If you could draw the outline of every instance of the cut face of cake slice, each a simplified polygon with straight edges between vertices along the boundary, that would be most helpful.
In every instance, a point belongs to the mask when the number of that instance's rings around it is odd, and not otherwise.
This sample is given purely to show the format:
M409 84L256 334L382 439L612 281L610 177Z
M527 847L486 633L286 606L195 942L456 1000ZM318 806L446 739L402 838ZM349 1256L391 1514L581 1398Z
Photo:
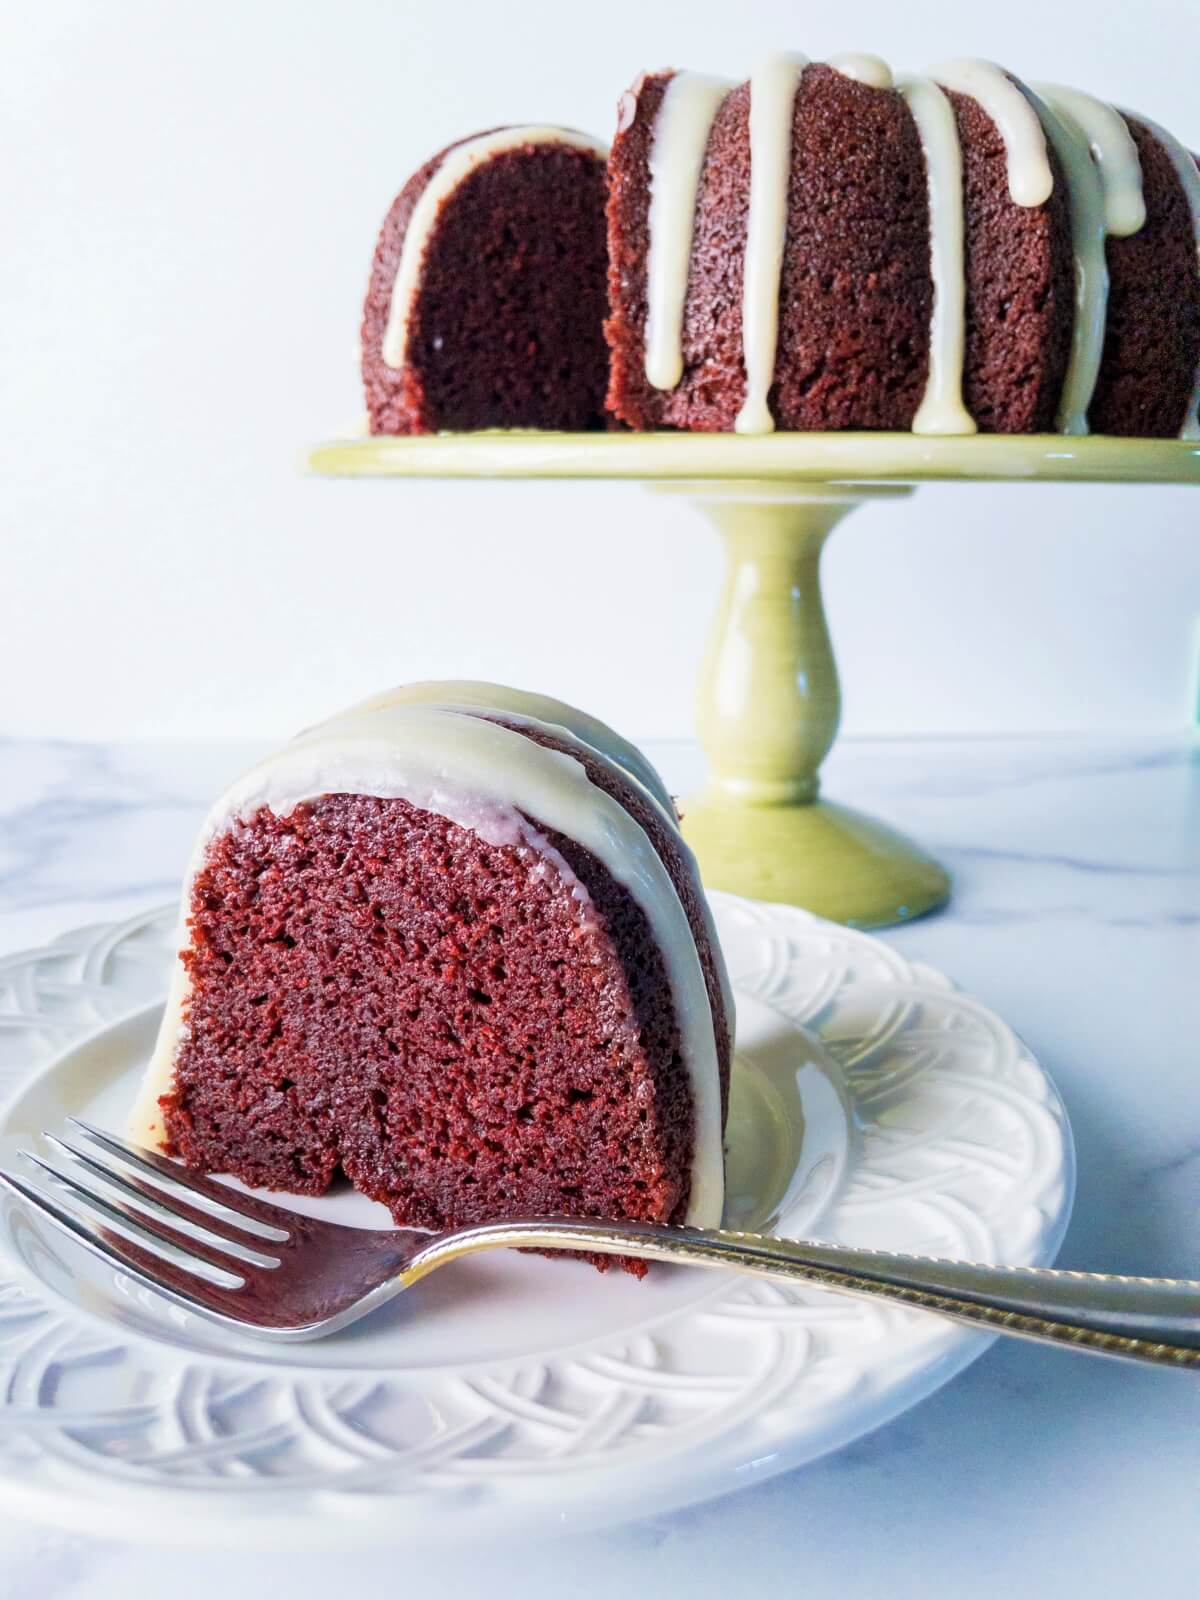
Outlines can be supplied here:
M602 724L560 703L487 685L442 683L396 690L310 730L234 784L207 817L184 888L182 947L154 1057L130 1124L131 1135L205 1171L230 1173L252 1186L319 1195L340 1171L403 1225L439 1227L522 1214L563 1214L713 1224L721 1220L732 1001L703 890L661 782L637 750Z
M585 134L558 127L522 126L496 129L461 141L437 154L407 181L387 214L376 248L362 325L362 369L370 432L397 435L507 427L581 430L603 426L607 363L603 327L606 308L605 147Z

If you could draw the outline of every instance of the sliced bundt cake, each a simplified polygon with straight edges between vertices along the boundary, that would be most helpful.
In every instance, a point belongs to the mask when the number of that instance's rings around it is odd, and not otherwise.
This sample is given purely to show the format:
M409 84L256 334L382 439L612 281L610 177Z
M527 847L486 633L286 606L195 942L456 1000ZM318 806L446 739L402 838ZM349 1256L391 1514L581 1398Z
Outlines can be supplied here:
M183 947L153 1061L131 1123L132 1136L205 1171L231 1173L252 1186L319 1195L340 1171L403 1224L435 1227L522 1214L564 1214L714 1224L720 1221L732 1007L720 953L694 864L661 781L637 751L604 725L558 702L478 684L436 683L395 691L309 731L232 786L206 820L185 884Z

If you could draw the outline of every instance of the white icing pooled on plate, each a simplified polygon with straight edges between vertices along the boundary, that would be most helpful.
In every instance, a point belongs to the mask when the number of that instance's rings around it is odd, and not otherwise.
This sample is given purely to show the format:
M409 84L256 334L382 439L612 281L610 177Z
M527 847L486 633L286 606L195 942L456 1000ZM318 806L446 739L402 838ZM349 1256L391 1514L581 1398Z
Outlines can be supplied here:
M889 64L882 58L874 54L857 52L844 52L827 58L824 64L851 78L868 86L883 90L893 87L893 75Z
M1104 199L1106 233L1113 237L1127 237L1137 233L1144 226L1146 215L1141 168L1136 146L1123 117L1111 106L1075 89L1053 84L1034 84L1034 88L1039 97L1061 116L1070 118L1086 140L1099 173Z
M587 150L605 159L608 152L605 144L575 130L543 125L526 125L503 128L468 140L451 150L430 178L416 202L404 236L381 349L382 360L389 368L398 369L404 365L410 316L427 245L444 202L465 179L494 157L533 145L558 145Z
M977 432L976 424L962 401L962 380L965 352L965 233L962 156L953 109L941 88L929 78L916 77L899 80L897 87L912 113L924 154L929 202L931 269L933 283L928 380L911 429L917 435L963 435Z
M1146 128L1160 145L1170 160L1190 205L1197 252L1197 268L1200 273L1200 173L1190 151L1165 128L1140 113L1130 112L1124 114L1132 117ZM1179 437L1186 441L1200 440L1200 366L1196 378L1180 432Z
M539 870L555 872L569 887L585 921L591 909L585 889L530 819L580 842L630 894L645 915L667 971L693 1103L694 1142L688 1222L710 1226L720 1222L724 1189L719 1070L712 1013L697 947L681 901L648 836L619 803L589 781L580 762L481 716L418 703L395 704L344 716L308 732L238 780L216 803L201 830L184 884L183 915L187 918L192 882L214 837L265 807L284 817L300 804L334 792L400 798L470 829L491 844L528 848L540 858ZM182 1028L188 983L179 965L153 1057L130 1126L131 1137L148 1144L162 1136L158 1097L168 1091Z
M745 399L734 424L736 433L761 435L775 429L767 398L774 376L780 305L780 284L788 217L788 197L792 163L793 106L807 58L797 54L778 54L767 59L750 78L749 136L750 140L750 193L743 286L743 355L747 386Z
M660 390L675 389L683 375L682 331L697 199L706 147L714 117L732 85L724 80L681 71L670 78L656 116L649 157L650 186L647 259L647 314L645 336L645 374L651 385Z
M959 59L942 63L927 70L927 74L943 87L973 98L997 127L1005 148L1009 191L1012 202L1023 207L1039 206L1048 200L1053 190L1053 176L1041 121L1029 99L1001 67L985 60Z

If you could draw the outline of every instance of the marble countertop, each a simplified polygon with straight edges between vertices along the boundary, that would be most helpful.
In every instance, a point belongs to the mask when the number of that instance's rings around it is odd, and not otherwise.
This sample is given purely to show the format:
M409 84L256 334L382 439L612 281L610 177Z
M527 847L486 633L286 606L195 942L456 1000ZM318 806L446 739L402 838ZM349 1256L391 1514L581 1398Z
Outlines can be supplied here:
M828 792L907 828L952 867L957 887L950 911L885 935L906 953L943 969L1013 1024L1056 1078L1071 1113L1079 1162L1078 1196L1063 1266L1200 1276L1200 756L1185 739L861 740L840 745L825 771ZM490 1557L461 1550L415 1564L392 1555L271 1560L271 1583L294 1600L326 1595L332 1587L396 1585L407 1597L457 1591L540 1596L794 1594L857 1596L1182 1594L1193 1589L1200 1548L1200 1382L1191 1374L1146 1369L1004 1342L928 1402L834 1457L712 1505L601 1534ZM80 923L115 919L172 898L198 820L211 796L257 752L245 746L0 742L0 954L42 942ZM174 1600L239 1600L262 1592L264 1561L207 1552L169 1560L156 1551L59 1534L6 1519L0 1504L0 1595L18 1600L124 1600L167 1582ZM686 793L699 768L692 745L649 746L671 783Z

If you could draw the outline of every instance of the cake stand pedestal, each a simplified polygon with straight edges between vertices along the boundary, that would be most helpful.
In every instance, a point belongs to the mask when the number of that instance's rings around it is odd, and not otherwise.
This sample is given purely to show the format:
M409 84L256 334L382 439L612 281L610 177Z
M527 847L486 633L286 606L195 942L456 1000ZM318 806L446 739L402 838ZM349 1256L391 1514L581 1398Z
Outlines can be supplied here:
M837 523L864 500L908 496L910 487L797 485L736 482L674 485L717 525L728 553L724 583L698 686L696 724L709 763L706 788L683 804L685 833L700 859L705 883L758 899L802 905L832 919L865 927L907 919L940 906L949 894L949 877L939 865L894 829L819 796L819 768L835 741L841 712L838 675L822 600L819 567L823 545Z
M906 434L775 434L767 436L496 432L407 438L373 437L320 445L308 455L312 469L330 475L444 478L638 480L689 499L718 527L728 552L726 576L698 687L697 723L710 768L706 788L683 803L684 831L698 856L706 885L752 897L800 905L833 920L868 929L908 920L943 905L951 886L947 872L913 843L878 820L819 797L819 768L836 738L840 709L838 675L821 597L818 565L826 538L843 517L865 501L904 499L920 481L1200 483L1200 443L1041 436L928 439Z

